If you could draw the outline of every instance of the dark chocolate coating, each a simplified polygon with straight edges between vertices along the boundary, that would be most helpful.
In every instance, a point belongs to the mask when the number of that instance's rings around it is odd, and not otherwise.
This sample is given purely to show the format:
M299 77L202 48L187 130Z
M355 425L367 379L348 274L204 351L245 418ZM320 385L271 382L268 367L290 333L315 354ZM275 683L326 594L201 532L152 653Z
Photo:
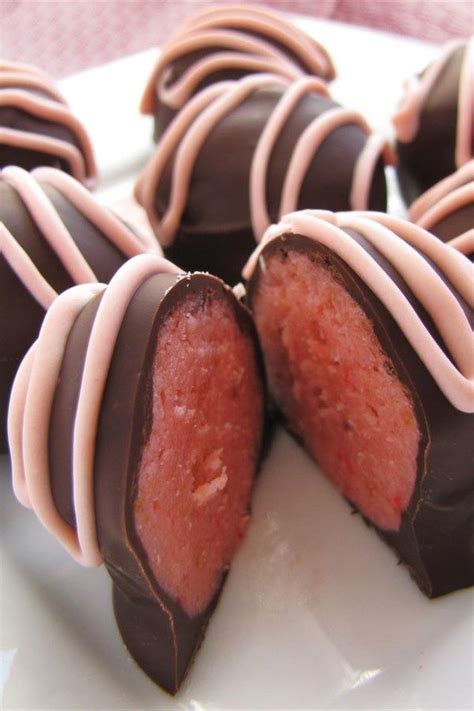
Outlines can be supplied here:
M405 143L398 141L396 147L399 159L397 174L402 194L408 206L423 193L435 184L456 170L455 159L456 131L458 116L458 102L460 73L465 50L464 46L454 51L443 68L421 111L417 135L411 142ZM474 154L474 135L473 137L472 150Z
M171 247L165 249L165 253L179 265L191 269L207 269L232 285L240 280L241 270L255 245L250 216L249 182L252 158L260 136L271 113L285 90L276 78L275 86L257 90L218 123L202 147L194 166L186 205L178 232ZM303 182L298 201L298 209L310 208L343 211L351 209L349 197L354 166L367 138L362 129L352 123L337 129L327 137L316 152ZM304 96L285 124L272 152L267 174L267 202L271 221L276 221L285 177L290 157L300 135L309 123L324 112L339 105L329 98L313 93ZM380 159L375 171L370 194L369 209L385 211L387 198L383 163ZM169 201L172 161L169 161L156 197L157 214L164 214Z
M222 577L214 596L203 613L191 618L157 584L135 529L133 514L137 472L143 446L151 424L149 416L152 385L152 366L159 327L182 299L193 293L204 301L209 293L230 302L241 331L257 343L252 321L247 311L218 280L207 275L196 275L179 278L173 275L161 274L150 277L137 290L126 311L119 333L106 384L97 432L94 474L95 507L99 545L109 573L114 581L114 611L123 640L137 662L151 678L171 694L176 693L202 640L208 620L217 602L227 571L222 571ZM87 342L100 299L100 294L85 307L75 322L67 343L52 409L49 440L52 490L55 503L62 517L74 527L71 462L72 429Z
M6 420L10 391L17 369L26 352L36 338L44 316L44 310L12 270L4 256L0 254L0 331L2 335L0 354L0 416L1 420L0 435L0 452L7 452ZM26 207L14 188L4 181L0 181L0 219L30 257L40 272L58 293L74 285L73 280L40 232ZM126 261L126 257L61 193L50 185L42 184L52 204L65 224L99 281L108 282L119 267Z
M348 265L330 250L307 237L299 235L284 235L269 243L262 253L263 260L279 250L284 252L299 251L330 271L332 276L345 288L367 315L382 346L394 365L397 375L411 396L421 436L419 448L416 484L409 504L403 515L400 529L396 532L383 530L368 521L398 554L423 592L429 597L436 597L474 584L474 484L472 476L472 432L474 417L458 410L447 400L391 315L368 287ZM432 335L441 343L432 321L393 267L360 234L347 231L373 256L405 294ZM248 297L251 308L259 286L260 270L258 266L249 283ZM463 301L462 307L469 309Z

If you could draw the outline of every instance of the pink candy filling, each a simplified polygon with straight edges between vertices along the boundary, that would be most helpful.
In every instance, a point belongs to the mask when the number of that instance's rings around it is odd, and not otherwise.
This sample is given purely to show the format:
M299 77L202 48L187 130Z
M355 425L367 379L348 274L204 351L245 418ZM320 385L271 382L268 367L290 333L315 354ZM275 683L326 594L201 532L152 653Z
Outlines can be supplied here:
M324 265L300 252L294 251L287 254L276 252L265 260L266 269L261 272L254 307L257 327L264 351L270 387L292 427L302 438L308 449L345 496L380 528L394 530L400 527L401 515L408 505L415 484L420 433L410 396L396 375L391 360L383 350L370 321L360 307Z
M151 433L143 451L137 479L138 488L134 508L135 526L158 584L192 616L203 611L215 593L223 571L227 569L243 535L248 521L249 498L259 452L262 432L263 399L252 341L239 330L232 308L228 302L209 291L203 306L199 296L190 296L171 313L160 329L153 366L153 405Z

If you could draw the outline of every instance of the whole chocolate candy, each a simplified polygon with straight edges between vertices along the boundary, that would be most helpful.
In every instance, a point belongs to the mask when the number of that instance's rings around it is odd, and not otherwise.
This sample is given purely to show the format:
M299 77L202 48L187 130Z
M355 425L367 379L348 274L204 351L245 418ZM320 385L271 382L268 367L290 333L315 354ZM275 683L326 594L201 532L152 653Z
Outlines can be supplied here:
M135 193L138 201L145 209L153 228L167 256L185 269L209 270L229 283L238 282L242 266L270 223L289 211L317 207L330 210L367 209L386 210L386 192L383 159L390 160L391 154L385 138L372 132L360 113L342 107L330 98L325 84L316 78L306 77L293 82L271 74L255 74L235 81L218 82L204 89L194 96L175 117L157 144L154 155L137 182Z
M237 79L252 73L269 72L293 81L307 75L314 75L328 81L334 78L335 72L330 57L324 48L277 12L266 8L242 4L230 5L207 7L191 16L173 35L161 50L159 58L148 81L142 100L141 109L143 113L155 115L155 140L159 139L172 118L193 95L205 87L223 80Z
M122 266L108 285L89 284L76 286L59 295L47 313L37 341L22 362L14 384L9 415L9 431L14 490L21 503L33 508L40 520L78 562L89 567L104 562L114 582L113 602L116 619L126 646L143 670L169 693L176 693L199 647L232 560L247 527L251 489L261 455L264 411L264 395L254 327L248 311L221 281L207 274L182 275L174 265L155 255L139 255Z

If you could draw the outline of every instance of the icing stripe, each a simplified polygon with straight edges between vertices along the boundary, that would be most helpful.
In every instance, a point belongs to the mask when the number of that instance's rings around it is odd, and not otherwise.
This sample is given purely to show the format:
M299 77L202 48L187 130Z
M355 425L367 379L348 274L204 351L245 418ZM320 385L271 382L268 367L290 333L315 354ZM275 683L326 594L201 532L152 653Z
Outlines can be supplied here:
M400 275L416 298L433 320L442 338L459 369L467 378L474 379L474 365L473 352L465 348L465 342L457 336L470 327L465 314L453 293L425 259L409 245L384 226L367 218L346 214L340 214L337 225L346 229L360 230L363 220L363 236L371 242L380 254L388 260Z
M41 274L28 255L11 234L2 222L0 222L0 252L9 264L13 271L38 303L46 310L57 295L57 293Z
M13 69L11 70L2 71L0 66L0 89L4 87L13 88L20 90L23 89L29 90L31 89L46 93L55 100L63 104L67 105L66 101L53 82L46 77L39 74L34 74L30 71L26 72Z
M420 196L417 200L414 201L410 208L409 213L410 220L417 222L422 216L425 213L439 202L451 192L469 182L474 181L474 160L471 160L454 173L439 182Z
M421 227L412 224L403 219L383 213L372 212L361 213L361 217L366 217L388 227L403 240L407 242L427 256L447 278L466 303L474 309L474 291L472 287L473 269L469 262L458 255L446 252L444 243Z
M93 566L102 563L98 545L94 509L93 473L96 435L102 399L117 337L127 308L139 286L152 275L163 273L180 275L179 269L162 257L147 254L138 256L127 262L113 277L108 287L98 284L73 287L62 294L54 301L46 316L38 339L22 363L13 386L8 426L12 463L14 490L22 504L33 508L45 527L55 535L70 554L82 565ZM82 374L73 432L72 470L73 474L73 494L76 530L69 526L60 516L53 502L50 485L48 453L48 438L52 404L68 337L79 313L99 292L103 293L90 333Z
M474 181L453 191L439 202L428 210L418 219L417 224L428 230L440 222L455 211L470 204L474 204Z
M231 83L222 82L209 87L201 92L189 102L168 127L160 141L151 160L139 177L135 187L135 197L145 210L149 221L158 237L161 246L168 246L172 241L174 234L167 235L162 228L162 224L156 213L154 203L156 194L166 163L193 121L217 97L221 96Z
M66 162L72 175L79 181L89 184L83 155L76 146L63 140L43 135L35 134L10 128L0 128L0 143L23 149L35 151L56 157L59 160Z
M192 94L194 89L204 80L207 75L217 72L225 68L231 70L235 69L250 70L256 73L274 73L291 80L297 79L301 73L286 66L276 60L249 56L237 57L229 53L218 53L204 61L195 63L186 76L186 81L180 81L175 84L172 90L161 89L161 100L172 108L177 109L184 105Z
M270 218L266 206L266 179L269 161L275 143L282 131L285 123L301 99L305 94L313 91L321 95L329 95L326 86L318 79L311 77L305 77L289 86L270 115L262 132L254 152L250 172L250 201L252 225L255 236L261 236L270 223Z
M277 237L289 233L305 235L326 246L345 261L368 286L391 314L447 399L458 409L464 412L474 412L474 337L466 317L459 304L442 280L409 245L409 241L400 238L385 228L381 220L374 220L364 213L342 213L336 214L320 211L302 211L288 215L277 225L270 227L244 269L244 278L249 279L255 269L264 246ZM408 282L409 287L415 289L415 294L431 315L457 366L453 364L424 325L410 302L382 268L342 227L354 229L381 251ZM437 265L445 264L444 273L459 270L457 281L471 292L474 269L465 258L430 235L438 244L437 252ZM419 240L421 228L406 223L415 243ZM470 284L464 283L470 274ZM396 223L403 222L394 218Z
M365 210L369 208L370 194L371 186L378 161L383 156L385 165L394 165L396 161L396 155L386 136L379 131L369 134L365 145L357 160L354 171L349 200L352 210Z
M73 558L84 565L94 566L100 564L101 560L95 536L88 535L86 541L79 539L74 529L65 522L57 511L51 492L48 449L49 427L56 383L60 373L64 350L72 327L77 317L87 303L98 293L104 289L105 285L96 284L77 286L63 293L54 303L47 313L38 339L29 352L15 379L12 391L8 425L14 490L21 503L33 509L44 527L56 536ZM82 529L87 528L88 532L95 527L92 508L88 513L88 522L81 521Z
M317 150L333 131L344 125L355 124L368 134L371 130L364 118L356 112L340 107L336 107L325 112L317 117L307 126L298 139L290 159L284 182L279 213L279 217L289 212L296 210L298 206L298 198L306 173Z
M43 191L31 174L15 166L10 166L2 170L2 178L17 191L40 231L75 283L81 283L97 281L95 274L83 256L63 222Z
M127 257L131 257L143 253L144 248L140 239L115 216L113 212L103 208L84 187L70 176L60 171L47 167L41 167L33 170L31 174L38 183L44 182L54 187L66 197L99 231L103 232L119 251ZM159 252L159 244L148 244L148 251Z
M474 228L473 228L446 243L449 245L449 246L457 250L462 254L467 256L470 255L474 255Z

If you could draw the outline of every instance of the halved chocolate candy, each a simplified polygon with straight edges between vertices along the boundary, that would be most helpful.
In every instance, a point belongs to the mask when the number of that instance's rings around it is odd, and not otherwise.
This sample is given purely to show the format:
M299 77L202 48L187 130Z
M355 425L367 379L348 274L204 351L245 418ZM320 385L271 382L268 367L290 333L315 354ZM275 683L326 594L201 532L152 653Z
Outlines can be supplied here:
M184 275L160 257L144 255L132 259L117 272L109 286L87 285L72 288L56 299L48 312L37 342L24 360L14 385L9 424L15 491L22 503L32 506L43 523L81 564L96 565L103 559L114 582L114 608L120 632L128 649L145 672L168 692L175 694L200 644L233 557L244 534L249 516L251 489L261 455L264 409L264 395L253 324L246 309L220 280L205 274Z
M249 300L262 346L270 391L290 430L294 432L341 492L377 530L405 562L423 592L432 598L474 583L474 560L472 546L472 432L474 407L472 266L464 257L415 225L380 214L354 213L338 214L304 212L289 215L270 230L246 268Z

